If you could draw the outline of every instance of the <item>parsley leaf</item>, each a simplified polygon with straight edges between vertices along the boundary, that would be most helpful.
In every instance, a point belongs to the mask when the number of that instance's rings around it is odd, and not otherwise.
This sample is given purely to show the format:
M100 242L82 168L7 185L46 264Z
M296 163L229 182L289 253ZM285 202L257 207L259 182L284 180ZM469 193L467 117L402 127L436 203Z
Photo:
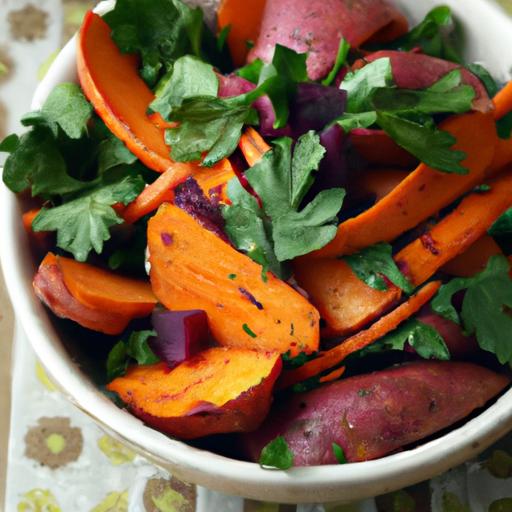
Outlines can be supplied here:
M471 63L465 67L472 73L477 76L484 85L487 92L490 98L494 97L497 93L499 89L497 83L487 69L483 66L477 63Z
M293 454L283 436L278 436L263 448L260 455L259 464L264 468L272 468L286 470L292 467L294 458Z
M351 255L347 255L340 258L346 261L358 278L365 282L369 286L375 289L383 291L387 290L388 286L383 276L407 293L411 293L414 288L407 278L401 273L392 256L392 248L390 244L384 243L379 243L363 249L359 252Z
M58 194L67 194L79 191L89 186L89 184L75 179L68 175L65 161L60 151L58 144L49 128L39 125L19 138L15 146L14 141L13 137L3 144L6 150L13 150L5 162L3 173L3 180L5 184L12 192L19 193L31 187L32 196L42 195L47 196Z
M145 330L141 331L135 331L131 333L127 341L121 340L115 344L109 353L107 359L107 375L109 382L117 377L125 374L131 359L136 361L140 365L148 365L157 363L161 360L154 354L148 343L150 338L156 336L156 332L152 330Z
M459 163L466 158L466 154L458 150L453 150L452 146L456 143L456 139L449 133L434 127L423 124L392 114L384 112L377 112L377 122L394 140L400 146L431 167L441 171L467 175L468 170Z
M101 176L94 186L72 199L59 206L51 208L43 208L34 220L32 224L34 231L57 231L57 246L72 253L77 261L85 261L92 248L99 254L103 251L103 243L110 238L109 228L117 224L123 223L123 219L119 217L112 207L116 203L127 204L135 199L144 187L144 181L137 175L129 174L126 167L120 166Z
M393 85L393 76L390 58L381 58L370 63L358 70L347 74L340 85L340 89L347 90L347 104L346 108L347 112L354 113L364 112L374 110L371 105L370 99L374 91L378 88L389 87Z
M505 139L509 139L512 135L512 112L510 112L504 116L496 122L497 131L500 138Z
M218 80L212 66L192 56L187 55L176 60L171 73L168 77L160 82L156 92L156 99L151 103L149 107L151 111L160 113L164 119L168 118L173 108L180 107L184 99L190 98L196 96L209 96L216 97L218 90Z
M504 235L512 233L512 209L509 209L498 218L487 232L491 235L494 236Z
M377 112L373 111L367 111L369 112L353 113L349 113L347 112L337 119L336 118L336 123L341 126L346 133L358 128L368 128L377 122Z
M510 333L512 329L512 317L509 312L512 307L512 280L509 275L509 263L505 256L492 256L483 271L470 278L457 278L442 286L431 304L433 310L448 319L463 325L465 331L468 335L475 334L479 345L482 349L495 354L499 362L503 364L512 362L512 343L510 343ZM462 290L466 290L463 301L460 316L452 304L453 295Z
M203 14L200 8L193 9L179 0L119 0L116 4L114 9L105 15L104 19L112 29L112 38L123 53L134 53L139 52L142 58L141 76L149 86L155 85L161 75L170 69L175 60L185 54L190 54L202 58L207 45L213 37L203 23ZM216 49L215 45L208 44L208 48L210 52Z
M347 461L343 448L339 445L333 441L332 445L332 449L335 457L339 464L345 464L348 462Z
M276 267L276 261L283 262L323 247L335 237L337 222L336 216L342 205L345 193L343 189L333 189L322 191L299 212L298 207L313 183L313 172L317 170L325 152L319 141L319 137L313 132L309 132L299 139L292 154L292 140L287 137L275 140L273 150L266 153L260 161L244 174L262 201L263 209L259 208L257 201L241 186L237 179L230 182L227 192L233 204L223 208L223 214L226 221L226 232L235 246L239 249L247 251L248 246L264 257L268 268ZM249 222L242 212L243 207L250 208L253 219ZM259 259L252 257L255 261L262 263Z
M243 67L236 70L235 74L257 85L262 70L265 64L261 59L256 59L252 62L247 64Z
M350 44L342 37L340 41L336 58L333 67L326 77L322 81L322 85L328 86L334 81L340 70L345 63L350 49Z
M101 174L105 171L123 164L130 165L137 161L137 157L131 153L131 152L124 144L121 140L111 134L105 140L101 141L98 147L98 173Z
M422 358L427 359L450 360L450 354L447 346L443 338L435 328L416 319L410 319L376 342L370 345L363 350L361 355L392 350L403 351L407 342Z
M26 114L22 117L21 121L24 126L36 126L40 124L46 124L52 131L57 138L59 126L70 139L78 139L87 132L87 124L92 115L93 109L91 105L87 100L78 85L73 83L63 83L56 86L52 91L45 102L41 110Z
M462 62L459 49L455 46L453 34L455 25L451 10L448 6L438 6L429 11L423 20L408 33L393 42L390 47L408 51L416 47L420 47L425 54L460 63Z

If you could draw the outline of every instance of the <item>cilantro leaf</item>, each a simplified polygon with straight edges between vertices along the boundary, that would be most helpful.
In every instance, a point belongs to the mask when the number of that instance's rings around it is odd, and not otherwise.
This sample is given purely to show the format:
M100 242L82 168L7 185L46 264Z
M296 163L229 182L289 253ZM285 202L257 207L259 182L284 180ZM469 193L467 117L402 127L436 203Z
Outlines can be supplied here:
M431 304L433 310L448 319L462 324L468 335L475 334L479 345L482 349L495 354L499 362L503 364L512 362L512 344L509 340L512 327L512 317L509 312L512 307L512 280L509 275L509 263L505 256L491 256L485 269L471 278L457 278L442 286ZM452 304L453 295L462 290L466 290L463 301L460 316Z
M171 112L170 119L180 123L178 127L166 130L166 141L172 148L171 155L174 160L182 162L200 160L203 153L207 153L203 160L203 165L212 166L223 158L232 154L235 150L238 144L244 124L250 120L252 115L251 107L237 99L241 97L223 99L207 97L196 97L183 100L182 105Z
M73 254L77 261L85 261L89 253L93 248L99 255L103 249L103 243L110 238L109 228L123 222L111 206L117 203L127 204L135 199L144 187L144 181L138 176L127 173L127 168L120 166L103 175L99 181L92 187L71 200L53 208L43 208L34 220L32 226L35 231L57 231L57 246Z
M347 90L347 112L352 113L366 112L373 110L371 106L370 99L375 90L378 88L388 87L393 85L393 76L390 58L380 58L366 65L362 68L356 71L348 73L340 85L340 89Z
M332 449L335 457L339 464L345 464L348 462L347 461L343 448L339 445L333 441L332 445Z
M471 63L465 67L472 73L477 76L484 85L487 92L490 98L494 97L498 93L499 88L496 82L492 76L486 68L480 64L476 63Z
M394 140L400 146L423 162L433 168L441 171L459 174L466 174L470 172L460 164L467 157L464 152L451 149L457 140L448 132L423 124L418 123L390 113L377 112L377 122Z
M340 70L345 63L350 49L350 44L342 37L339 44L338 49L337 55L333 67L326 77L322 81L322 85L328 86L334 81Z
M171 73L169 77L164 78L160 83L156 91L156 99L151 103L149 107L151 111L160 113L164 119L168 118L173 108L180 107L184 99L190 98L196 96L209 96L216 97L218 90L218 80L211 65L203 62L192 56L187 55L176 60Z
M6 186L15 193L19 193L31 187L32 196L43 195L48 196L56 194L68 194L87 188L90 184L75 179L68 175L66 165L58 144L49 128L43 126L39 126L24 134L14 145L15 139L11 138L4 145L9 149L14 149L6 160L3 171L3 180Z
M13 133L5 137L0 144L0 152L3 152L12 153L16 150L19 145L20 141L20 139L17 134Z
M179 0L118 0L113 10L104 15L103 19L107 22L112 29L112 38L123 53L140 53L142 60L141 75L149 86L153 86L164 72L169 70L175 60L185 54L191 54L201 58L203 54L203 39L208 38L208 30L204 24L201 8L192 9ZM215 44L210 50L215 50Z
M374 110L392 113L408 113L408 112L429 114L449 112L450 113L462 113L470 111L475 94L473 87L466 85L461 85L445 90L413 90L390 88L378 88L373 92L371 101ZM460 71L456 71L460 77ZM439 82L437 82L436 86L439 86Z
M243 67L236 70L235 74L257 85L262 70L265 64L261 59L256 59L252 62L247 64Z
M148 343L150 338L156 336L156 332L152 330L145 330L141 331L132 331L127 341L121 340L113 346L107 357L107 376L109 381L125 374L131 359L136 361L140 365L148 365L157 363L161 360L154 354Z
M52 131L57 138L59 126L68 137L72 139L79 139L87 130L87 124L92 115L93 109L91 105L87 100L78 85L74 83L63 83L56 86L51 92L41 109L41 110L26 114L22 117L21 121L24 126L36 126L39 124L46 124Z
M259 464L264 468L272 468L286 470L292 467L294 458L293 454L283 436L278 436L263 448L260 455Z
M337 119L336 118L336 123L341 126L346 133L358 128L368 128L377 122L377 112L373 111L367 111L369 112L353 113L349 113L347 112Z
M427 359L450 360L450 354L447 346L443 338L435 328L416 319L410 319L376 342L363 349L364 354L386 351L390 350L403 351L407 342L422 358Z
M458 63L462 63L462 59L459 50L454 43L455 39L453 36L455 25L451 10L448 6L438 6L429 11L423 20L408 33L393 42L389 47L409 51L416 47L420 47L423 53L431 56L453 61Z
M504 235L512 233L512 209L509 209L498 218L487 232L491 235L494 236Z
M369 286L375 289L383 291L387 290L388 286L384 277L403 290L407 293L411 293L414 288L407 278L401 273L392 256L392 248L390 244L384 243L379 243L363 249L358 253L341 257L351 268L358 278L365 282Z
M137 161L137 157L127 148L121 140L114 136L112 134L98 144L98 171L101 175L105 171L123 164L132 164Z

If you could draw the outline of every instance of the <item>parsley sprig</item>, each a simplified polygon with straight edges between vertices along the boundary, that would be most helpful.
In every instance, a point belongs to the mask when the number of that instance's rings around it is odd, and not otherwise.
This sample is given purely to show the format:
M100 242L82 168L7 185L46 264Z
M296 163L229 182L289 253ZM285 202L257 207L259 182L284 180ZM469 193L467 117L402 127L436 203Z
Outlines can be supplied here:
M331 189L322 191L300 210L304 198L314 182L314 172L318 170L320 162L325 154L325 150L314 132L309 132L300 138L292 152L292 140L288 138L277 139L272 150L265 154L261 161L245 173L246 178L263 203L261 208L255 197L245 190L237 179L233 179L228 186L228 194L232 204L223 208L223 213L226 223L225 230L233 244L263 266L264 270L269 269L277 275L283 277L285 272L282 263L325 246L335 237L337 228L337 215L342 205L345 193L344 189Z

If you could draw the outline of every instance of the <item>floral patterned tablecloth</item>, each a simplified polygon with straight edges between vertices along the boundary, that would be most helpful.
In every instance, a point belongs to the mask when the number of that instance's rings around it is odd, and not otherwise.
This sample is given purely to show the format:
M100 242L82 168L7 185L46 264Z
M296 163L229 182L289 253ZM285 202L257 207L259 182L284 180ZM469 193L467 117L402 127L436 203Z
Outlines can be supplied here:
M187 484L160 470L107 435L88 417L74 407L55 390L21 330L17 329L14 345L11 426L8 455L5 512L428 512L512 512L512 436L486 452L482 457L434 479L405 490L350 505L326 504L292 506L250 501L227 496ZM18 118L28 110L33 91L59 49L76 29L85 13L95 2L88 0L0 0L0 140L6 134L20 129ZM512 0L501 0L504 10L512 14Z

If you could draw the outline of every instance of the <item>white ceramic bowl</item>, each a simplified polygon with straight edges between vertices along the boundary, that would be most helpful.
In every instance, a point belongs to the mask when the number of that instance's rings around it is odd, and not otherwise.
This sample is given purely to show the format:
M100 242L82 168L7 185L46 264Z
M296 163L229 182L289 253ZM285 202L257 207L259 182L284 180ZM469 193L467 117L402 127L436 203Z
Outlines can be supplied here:
M392 491L429 478L459 464L476 455L512 429L512 389L484 412L461 427L418 447L377 460L353 464L295 468L285 472L264 470L256 464L234 460L188 446L147 427L139 420L117 407L100 393L91 379L90 372L79 368L83 360L71 358L72 344L62 342L58 328L32 292L31 283L35 267L21 223L21 207L14 195L2 186L0 197L0 218L2 238L0 254L6 282L17 317L37 354L56 382L72 402L132 448L184 480L229 494L284 503L342 501L351 501ZM512 22L494 4L478 0L447 0L466 30L466 49L471 60L484 62L497 78L505 81L512 66L512 53L503 50L512 47ZM62 51L35 93L32 108L40 107L50 90L59 82L76 80L74 40ZM433 0L403 0L399 3L412 20L418 20L437 2ZM112 4L103 2L97 10L104 13Z

